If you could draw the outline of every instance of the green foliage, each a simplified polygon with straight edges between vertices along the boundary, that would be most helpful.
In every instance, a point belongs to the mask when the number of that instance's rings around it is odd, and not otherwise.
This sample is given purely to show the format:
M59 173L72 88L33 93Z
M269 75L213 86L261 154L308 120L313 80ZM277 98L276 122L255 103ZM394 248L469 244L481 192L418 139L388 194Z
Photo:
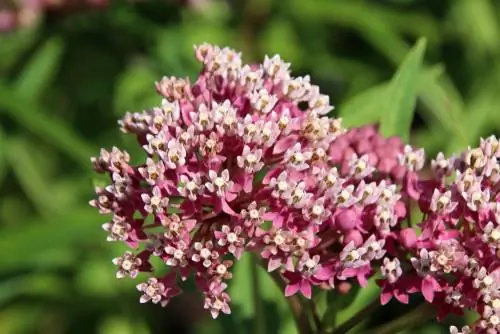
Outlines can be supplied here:
M128 111L136 111L161 103L154 90L154 82L164 75L187 76L194 80L199 66L192 58L192 45L206 41L230 46L243 50L246 61L261 59L264 54L279 53L292 63L294 75L309 74L337 107L333 114L342 117L348 127L378 122L384 135L400 135L411 143L425 148L430 157L441 151L451 154L500 129L500 95L496 92L500 82L500 3L490 0L413 0L395 1L341 0L280 0L233 1L211 0L207 8L199 11L165 1L117 2L105 10L96 10L67 15L52 13L35 28L23 29L0 35L0 267L0 333L170 333L186 327L193 332L205 334L241 332L292 334L297 331L281 291L268 275L248 255L235 265L233 282L230 288L233 299L233 315L216 321L206 320L203 311L191 305L189 285L185 298L166 309L138 305L133 281L116 281L110 260L120 252L107 246L100 225L106 221L86 204L93 196L89 156L98 154L98 147L123 146L138 160L140 150L132 139L123 137L117 129L116 118ZM352 289L342 305L336 293L315 292L320 313L331 326L341 324L377 297L377 286L371 281L368 289ZM364 320L353 332L367 332L381 321L376 315ZM443 332L442 328L433 324L423 324L415 333ZM385 314L397 314L399 305L389 304Z
M398 136L408 142L410 133L417 96L418 78L421 67L423 55L426 44L425 40L420 40L407 56L387 87L386 96L378 96L384 101L380 108L381 112L381 117L380 121L381 125L380 130L383 135L388 136Z

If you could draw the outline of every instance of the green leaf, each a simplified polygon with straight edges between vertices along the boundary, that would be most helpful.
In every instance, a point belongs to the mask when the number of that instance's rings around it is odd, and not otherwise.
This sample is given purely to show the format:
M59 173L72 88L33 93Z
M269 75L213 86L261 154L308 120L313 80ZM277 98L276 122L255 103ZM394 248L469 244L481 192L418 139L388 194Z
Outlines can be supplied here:
M4 272L21 268L44 268L51 265L55 261L59 263L63 260L60 256L71 255L65 253L78 252L78 248L86 244L105 243L105 234L102 230L101 225L104 221L93 208L69 208L64 215L54 215L49 219L36 218L31 221L24 221L23 225L4 228L0 230L0 253L9 255L0 257L0 271Z
M158 75L143 63L135 63L128 67L128 68L121 76L118 81L114 96L114 108L117 115L122 115L129 110L138 110L145 109L160 105L161 98L156 92L154 83L160 79Z
M467 123L463 121L465 115L463 102L460 96L447 77L442 75L440 76L435 73L429 72L424 72L421 77L418 89L420 98L425 108L423 108L424 114L433 118L429 123L433 125L436 120L448 136L452 136L456 144L463 146L467 144Z
M10 139L6 144L6 149L5 153L10 164L19 182L25 193L31 200L41 214L45 216L58 212L62 209L52 195L51 190L46 178L43 174L44 170L37 168L37 164L30 151L30 145L25 141L21 139Z
M138 319L128 317L118 316L113 316L105 319L100 325L98 333L101 334L146 334L150 333L146 323L137 321Z
M111 296L116 295L121 284L117 284L115 275L116 271L116 267L112 264L110 260L103 256L103 259L90 259L83 264L76 277L75 284L79 291L81 291L88 295L103 296Z
M252 292L252 266L254 265L250 253L244 253L240 260L236 262L234 272L234 277L229 288L229 293L232 297L232 304L238 307L238 317L247 318L253 318L255 311L252 302L253 297Z
M5 280L0 283L0 306L3 306L13 299L20 296L26 295L39 297L44 296L55 296L63 294L67 292L69 287L64 280L52 273L38 273L35 275L26 275Z
M408 141L417 97L418 79L422 65L422 60L426 46L426 40L421 38L407 56L391 81L387 92L388 96L384 104L380 130L383 135L388 136L400 136L403 140Z
M293 26L291 22L287 20L276 19L269 22L266 29L263 34L262 39L262 49L265 50L266 54L279 54L282 58L293 64L297 64L302 59L304 50L301 46L297 39L297 35L293 32Z
M353 302L357 299L361 289L358 285L353 285L347 294L341 294L334 290L326 292L326 300L327 306L326 310L323 314L322 318L322 322L325 326L325 328L330 329L334 328L339 320L342 322L345 320L343 318L337 319L339 318L338 313L347 308L351 306Z
M16 29L15 31L11 31L8 33L4 33L0 34L0 45L2 46L0 49L0 76L6 69L7 71L18 61L22 58L24 52L37 42L39 31L38 29Z
M339 108L339 115L343 120L342 122L345 127L358 127L370 123L377 123L380 119L382 111L384 113L383 105L384 97L386 96L389 85L388 83L382 83L366 90L358 94L343 104Z
M385 100L388 98L390 82L385 82L374 86L364 91L359 93L340 105L339 110L339 117L342 117L344 126L348 127L356 127L371 123L375 123L379 122L386 111L384 108ZM421 72L418 77L419 88L426 92L425 85L434 84L443 71L443 67L438 65L427 69ZM441 109L433 108L430 112L440 120L444 117L443 122L446 122L447 118L439 112Z
M46 88L50 85L60 60L63 50L63 43L59 38L55 37L50 39L42 46L35 53L30 59L17 79L14 84L14 88L19 95L35 101L41 96Z
M13 119L17 121L21 126L25 127L36 134L42 139L49 142L63 151L87 170L89 167L89 157L95 154L97 150L82 139L65 124L58 119L50 116L48 112L39 105L25 98L14 90L8 87L4 84L0 83L0 114L3 112L7 114Z
M457 0L451 11L452 22L455 26L455 32L460 34L467 45L466 51L475 55L479 52L481 56L488 52L495 53L500 49L500 28L497 17L495 13L498 9L493 4L490 0Z
M342 324L350 319L353 315L357 313L368 305L376 298L377 298L380 292L380 288L378 286L375 282L375 276L368 281L368 285L364 288L360 288L358 291L354 290L352 296L348 297L345 305L339 304L340 308L337 314L335 322L337 326Z
M391 19L403 13L386 11L383 7L355 1L341 1L319 0L314 1L292 0L286 3L287 8L297 20L313 22L321 21L337 25L354 31L361 35L371 46L381 53L393 63L398 63L404 56L408 49L406 42L401 38L396 30L391 24ZM408 20L413 15L404 15ZM415 21L422 22L419 17ZM399 24L404 20L399 19Z
M6 158L7 141L5 135L3 132L2 128L0 126L0 186L1 186L4 180L7 173L7 156Z

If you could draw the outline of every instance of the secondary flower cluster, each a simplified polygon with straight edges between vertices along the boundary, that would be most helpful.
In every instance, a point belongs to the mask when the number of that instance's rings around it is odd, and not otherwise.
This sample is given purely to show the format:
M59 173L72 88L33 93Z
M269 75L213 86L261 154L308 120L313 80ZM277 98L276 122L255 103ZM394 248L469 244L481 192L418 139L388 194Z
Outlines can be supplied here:
M10 31L17 28L32 27L47 11L65 12L79 10L86 8L101 8L106 7L110 4L111 0L19 0L17 1L6 1L7 4L0 3L0 32L6 31ZM176 0L196 10L203 10L210 0ZM134 0L136 3L138 0Z
M139 113L127 113L119 123L122 131L135 135L147 156L147 160L138 166L130 164L130 156L116 147L91 160L97 172L109 174L112 184L96 190L97 197L90 203L103 214L112 214L112 219L104 225L109 241L123 241L134 249L113 261L118 267L117 277L136 277L139 272L153 272L153 276L137 286L142 295L139 301L165 304L181 291L178 284L192 275L204 297L204 307L216 318L220 312L230 313L230 297L226 291L233 263L246 251L258 253L269 271L278 271L286 284L285 295L301 294L310 299L313 286L333 290L338 283L349 282L365 286L369 278L380 271L381 303L385 304L393 297L406 304L410 294L420 293L437 308L439 317L468 308L477 310L482 317L474 326L479 332L496 333L500 328L500 273L497 269L500 243L500 208L497 195L500 169L496 158L500 156L500 146L494 137L482 140L479 148L468 150L462 157L446 159L440 154L431 164L434 177L423 181L418 173L424 166L424 152L403 144L398 138L383 138L374 126L346 130L341 125L341 120L325 116L334 108L307 76L292 78L289 64L275 56L258 65L243 65L240 54L231 49L204 44L195 48L196 57L204 67L193 85L187 79L167 77L156 83L157 92L163 97L161 105ZM418 203L423 215L417 224L410 218L411 203ZM168 269L166 273L150 264L151 257L159 257Z

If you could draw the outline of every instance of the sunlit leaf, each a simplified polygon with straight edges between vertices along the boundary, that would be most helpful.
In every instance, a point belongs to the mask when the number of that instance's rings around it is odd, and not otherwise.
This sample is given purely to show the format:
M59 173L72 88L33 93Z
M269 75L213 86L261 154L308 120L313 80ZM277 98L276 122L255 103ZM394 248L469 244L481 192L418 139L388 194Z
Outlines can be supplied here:
M78 273L75 283L79 290L83 291L86 294L100 296L111 296L117 293L121 284L118 284L115 276L116 268L111 262L111 260L103 257L103 260L95 259L91 259L84 263Z
M238 317L248 318L252 318L255 313L252 302L253 298L252 289L252 278L251 268L254 264L250 253L245 253L239 261L235 264L234 277L229 288L229 292L232 297L232 303L238 307Z
M336 321L337 326L341 325L349 319L358 312L364 308L377 298L379 297L380 289L375 282L375 278L373 278L368 281L368 285L366 287L359 289L354 298L350 303L348 299L348 306L340 309L336 314Z
M52 274L37 273L36 276L32 275L25 275L16 277L0 282L0 307L6 304L11 300L22 295L34 297L33 296L41 297L44 296L55 296L59 295L69 288L67 284L65 284L64 280Z
M59 38L55 37L48 40L34 53L17 78L14 85L14 88L19 95L35 101L45 90L50 84L57 69L63 50L63 43Z
M404 140L408 141L412 121L417 97L418 79L422 64L422 60L426 46L426 41L421 38L407 56L393 78L388 88L387 95L383 105L383 111L380 130L383 135L388 136L398 135Z
M156 93L155 86L155 82L161 79L161 74L156 73L145 64L141 63L135 63L128 67L128 68L121 76L116 87L114 98L115 111L117 115L122 115L127 111L137 111L160 105L161 97Z
M2 128L0 126L0 186L1 186L3 182L7 172L7 159L6 155L7 145L7 139L4 133Z
M383 10L377 6L372 6L366 3L362 4L354 1L346 2L323 0L312 2L297 0L292 0L288 6L293 15L304 20L324 21L338 25L358 32L371 45L394 63L398 63L404 56L408 49L407 44L390 25L390 21L384 17Z
M379 121L382 113L384 113L383 105L388 91L389 83L382 83L367 90L355 96L341 105L339 108L339 117L342 117L344 126L349 127L356 127L371 123L375 123Z
M265 50L265 53L270 55L275 54L279 54L282 58L298 67L299 62L303 56L305 50L302 49L297 37L294 33L292 24L288 21L276 19L271 22L270 23L264 33L262 39L262 49Z
M94 244L105 240L105 233L100 226L104 220L97 215L94 209L84 207L70 209L63 215L54 215L46 219L34 219L30 222L26 222L22 227L16 226L4 228L0 230L0 253L9 255L0 258L0 271L13 270L17 268L32 268L43 267L49 260L61 261L55 255L58 251L63 255L67 252L72 252L77 251L78 247L89 243ZM47 254L53 254L48 257Z
M5 112L22 126L37 134L40 138L52 144L65 152L66 154L74 159L86 169L88 168L89 157L93 155L98 151L81 138L69 127L60 120L53 117L40 106L32 102L8 87L4 84L0 84L0 113Z
M474 53L480 52L483 56L486 52L494 53L498 51L500 47L500 25L497 16L495 15L496 9L491 0L457 0L452 7L451 14L452 21L456 30L467 44L467 52Z
M150 333L149 329L148 329L146 324L138 322L137 319L133 319L129 318L115 316L107 318L102 322L98 333L101 334L146 334Z
M2 46L0 49L0 73L1 73L10 68L22 57L23 53L35 43L39 34L39 29L21 29L7 34L0 33L0 45Z
M6 149L4 153L25 193L35 205L40 213L46 216L60 211L62 208L53 196L50 184L43 173L44 171L38 168L33 156L30 151L30 146L27 142L20 139L9 139L6 143Z

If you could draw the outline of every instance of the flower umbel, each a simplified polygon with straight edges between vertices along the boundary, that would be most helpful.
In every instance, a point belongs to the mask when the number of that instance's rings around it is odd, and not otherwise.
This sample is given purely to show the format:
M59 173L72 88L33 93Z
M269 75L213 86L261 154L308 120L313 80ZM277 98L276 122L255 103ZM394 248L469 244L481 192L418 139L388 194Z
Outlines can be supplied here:
M96 172L109 174L111 185L96 189L96 198L90 203L102 214L112 214L111 221L103 225L110 241L122 241L133 249L112 261L118 268L117 277L137 277L141 272L153 274L137 287L142 294L139 301L165 304L180 291L179 283L193 276L204 299L204 307L215 318L221 312L229 315L231 298L226 290L233 265L246 251L258 254L267 269L283 280L286 297L299 293L311 299L313 286L331 289L357 283L363 286L380 269L381 305L393 298L408 304L410 294L419 293L438 310L438 318L469 309L477 311L481 318L470 327L451 327L450 333L496 333L500 331L500 183L500 146L496 137L481 140L479 148L470 148L460 156L447 159L440 153L430 164L432 176L424 180L420 173L425 166L425 151L404 144L397 137L383 138L372 125L346 131L340 120L323 116L334 108L308 77L291 77L290 66L278 56L266 57L260 65L244 65L240 52L203 43L195 48L196 57L203 67L196 81L166 76L155 85L163 100L151 109L125 115L119 123L123 132L136 136L148 158L141 164L132 166L129 154L113 147L92 160ZM419 234L409 216L411 207L418 207L425 217L418 224ZM150 261L157 256L167 269L167 275L159 276Z

